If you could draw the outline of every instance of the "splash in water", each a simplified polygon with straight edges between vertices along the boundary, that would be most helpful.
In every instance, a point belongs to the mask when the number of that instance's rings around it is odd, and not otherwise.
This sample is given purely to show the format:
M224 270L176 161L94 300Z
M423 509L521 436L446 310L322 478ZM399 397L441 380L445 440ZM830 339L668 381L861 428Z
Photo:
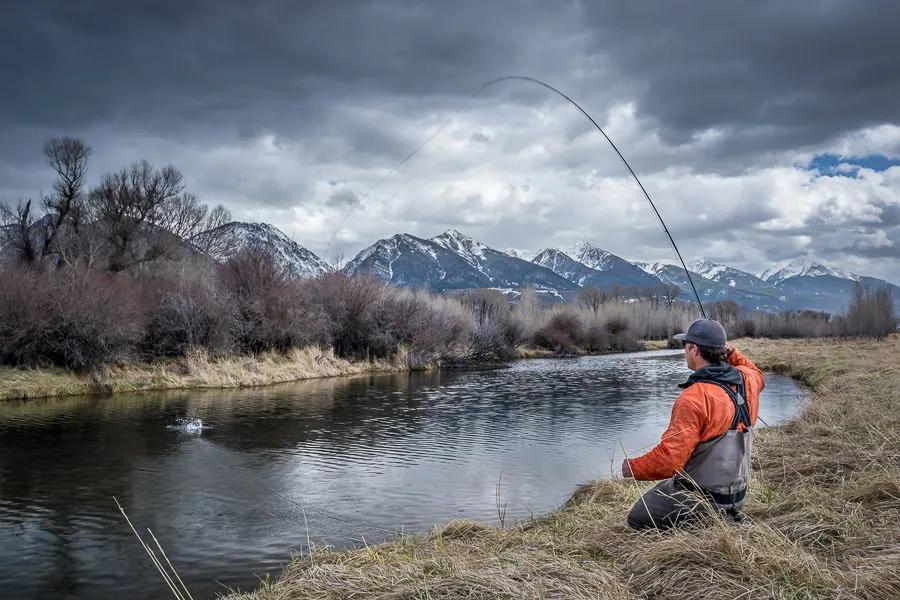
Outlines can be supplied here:
M176 423L166 427L170 430L187 433L200 433L205 429L209 429L209 426L205 425L200 417L195 417L193 418L181 418L177 419Z

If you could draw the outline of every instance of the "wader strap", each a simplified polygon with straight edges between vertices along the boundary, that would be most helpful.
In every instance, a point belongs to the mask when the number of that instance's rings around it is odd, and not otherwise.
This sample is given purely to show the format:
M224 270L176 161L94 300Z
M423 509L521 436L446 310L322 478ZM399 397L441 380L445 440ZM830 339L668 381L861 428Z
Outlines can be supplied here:
M747 406L744 384L740 385L737 393L732 389L730 385L714 380L701 379L692 383L710 383L716 385L724 390L732 401L735 408L735 414L730 429L735 431L739 423L743 422L747 428L752 427L751 422L748 405Z
M685 489L699 493L716 504L721 505L731 505L739 503L744 500L747 491L746 487L741 491L730 494L723 494L710 491L700 487L690 480L682 477L676 477L675 481Z

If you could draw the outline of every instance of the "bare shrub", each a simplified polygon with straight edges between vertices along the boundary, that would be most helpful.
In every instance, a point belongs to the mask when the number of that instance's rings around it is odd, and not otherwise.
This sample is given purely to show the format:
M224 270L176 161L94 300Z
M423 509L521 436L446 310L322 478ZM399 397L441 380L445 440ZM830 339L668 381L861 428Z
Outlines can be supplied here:
M2 274L4 284L0 292L0 362L28 367L54 365L82 371L107 363L114 363L133 357L142 330L144 317L138 288L129 280L86 270L68 269L45 272L34 272L19 268L6 268Z
M576 314L569 312L560 312L552 316L548 324L534 334L533 343L539 347L550 349L560 353L574 353L582 341L583 333L582 323Z
M469 348L466 357L473 360L503 361L510 360L515 357L515 348L508 340L508 329L498 320L487 320L477 323L471 337Z
M215 282L191 280L172 282L160 279L152 281L160 291L159 300L148 316L143 345L144 351L151 356L170 356L185 355L190 349L201 347L213 353L224 352L232 347L231 329L235 318L234 305L226 294L216 286Z
M375 354L390 352L389 343L383 332L379 330L377 315L380 305L386 293L386 285L373 277L366 275L349 277L341 273L329 273L304 283L313 303L321 308L327 319L330 343L339 357L369 357Z
M223 266L220 272L220 279L234 306L231 333L232 340L238 350L248 352L257 352L267 350L286 350L293 347L301 348L310 345L328 345L330 333L326 314L314 300L313 295L302 283L291 278L263 248L250 247L232 256Z

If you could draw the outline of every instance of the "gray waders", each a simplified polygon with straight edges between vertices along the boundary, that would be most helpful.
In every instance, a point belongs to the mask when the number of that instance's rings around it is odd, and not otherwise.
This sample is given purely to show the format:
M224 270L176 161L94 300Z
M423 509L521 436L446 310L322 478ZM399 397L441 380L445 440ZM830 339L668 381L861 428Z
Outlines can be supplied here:
M736 393L729 385L713 380L698 380L702 382L717 385L727 392L735 407L735 415L729 430L716 437L701 443L695 448L681 472L669 479L662 481L646 493L634 505L628 515L628 525L638 529L651 528L665 529L694 521L703 515L718 512L731 520L741 521L739 510L744 501L750 474L750 458L752 447L752 427L743 384ZM744 423L745 431L737 430L740 423Z

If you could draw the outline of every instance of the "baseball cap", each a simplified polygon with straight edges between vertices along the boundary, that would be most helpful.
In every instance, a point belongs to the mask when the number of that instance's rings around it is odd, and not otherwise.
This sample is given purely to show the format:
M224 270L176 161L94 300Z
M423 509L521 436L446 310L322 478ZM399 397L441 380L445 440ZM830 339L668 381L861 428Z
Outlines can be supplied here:
M726 347L727 339L725 329L719 322L709 319L699 319L691 323L686 333L682 333L674 335L674 339L682 342L690 342L702 346L716 348Z

